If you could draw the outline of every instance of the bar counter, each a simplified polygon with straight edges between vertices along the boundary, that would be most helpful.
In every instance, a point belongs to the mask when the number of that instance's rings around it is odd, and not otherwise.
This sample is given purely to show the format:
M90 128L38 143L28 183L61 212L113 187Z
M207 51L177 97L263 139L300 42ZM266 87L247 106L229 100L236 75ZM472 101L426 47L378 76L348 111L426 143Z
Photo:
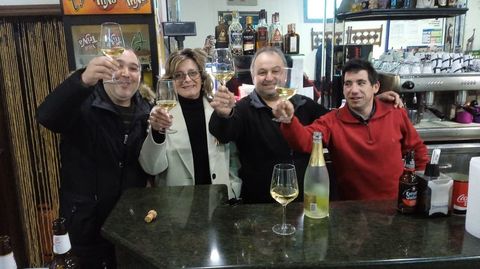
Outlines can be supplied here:
M104 224L102 234L116 245L119 268L343 268L458 268L467 269L480 268L480 240L465 232L465 217L452 215L448 217L428 218L421 216L403 215L396 212L394 201L355 201L333 202L330 206L330 218L322 220L313 220L303 216L303 204L296 200L287 206L287 222L294 224L298 231L292 236L280 236L273 233L270 227L281 222L282 210L280 203L231 205L226 203L228 189L220 185L193 186L134 189L125 192ZM145 223L144 218L151 208L159 212L157 217L152 223Z

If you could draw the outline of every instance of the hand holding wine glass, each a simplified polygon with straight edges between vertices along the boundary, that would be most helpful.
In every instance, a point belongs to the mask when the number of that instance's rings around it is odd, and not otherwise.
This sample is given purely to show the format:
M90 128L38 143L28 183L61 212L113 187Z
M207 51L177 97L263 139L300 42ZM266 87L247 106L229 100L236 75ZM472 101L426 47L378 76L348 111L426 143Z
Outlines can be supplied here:
M173 80L159 80L157 84L156 93L157 94L156 105L168 113L172 109L176 106L178 101L178 97L176 92L174 86ZM163 129L158 132L164 133L168 133L170 134L178 132L170 128Z
M104 55L113 59L119 56L124 52L125 48L125 44L120 24L112 22L106 22L101 24L100 42L100 46L101 50ZM115 73L113 73L111 81L106 81L104 82L116 83L115 77Z
M270 193L273 198L279 203L283 206L282 224L277 224L272 227L273 232L280 235L289 235L295 233L295 226L286 223L286 208L287 204L294 200L299 194L299 189L296 174L295 166L291 164L276 164L273 170L270 189Z
M277 93L281 99L282 103L288 101L291 97L295 95L298 88L299 87L298 82L295 77L295 72L293 68L283 68L278 76L276 85L276 89ZM284 116L278 118L274 118L271 120L278 122L282 122L286 120Z
M219 48L214 50L212 62L213 63L212 68L212 73L216 79L221 82L221 85L225 86L227 81L229 81L235 74L235 70L233 56L228 48Z

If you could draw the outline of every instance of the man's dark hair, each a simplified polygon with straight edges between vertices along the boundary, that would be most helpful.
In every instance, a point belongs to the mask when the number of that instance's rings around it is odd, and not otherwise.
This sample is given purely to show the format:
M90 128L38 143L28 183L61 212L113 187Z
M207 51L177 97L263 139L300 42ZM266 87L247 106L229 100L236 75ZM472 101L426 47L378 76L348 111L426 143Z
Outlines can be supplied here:
M345 74L348 72L352 72L356 73L362 70L368 71L367 72L369 81L372 85L378 82L378 74L375 69L369 61L355 58L357 59L352 59L347 62L344 66L342 70L342 80L344 81Z

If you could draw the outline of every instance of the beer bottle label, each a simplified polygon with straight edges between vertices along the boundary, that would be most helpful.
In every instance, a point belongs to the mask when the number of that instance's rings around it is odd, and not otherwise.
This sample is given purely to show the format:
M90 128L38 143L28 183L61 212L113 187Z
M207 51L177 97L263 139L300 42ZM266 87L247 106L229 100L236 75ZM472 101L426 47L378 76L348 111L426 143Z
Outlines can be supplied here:
M71 245L68 233L64 235L54 235L53 238L53 252L56 254L63 254L67 252L71 249Z
M403 189L401 198L402 202L405 206L412 207L416 206L417 200L417 190L416 186L412 186L412 187L407 186L407 188Z

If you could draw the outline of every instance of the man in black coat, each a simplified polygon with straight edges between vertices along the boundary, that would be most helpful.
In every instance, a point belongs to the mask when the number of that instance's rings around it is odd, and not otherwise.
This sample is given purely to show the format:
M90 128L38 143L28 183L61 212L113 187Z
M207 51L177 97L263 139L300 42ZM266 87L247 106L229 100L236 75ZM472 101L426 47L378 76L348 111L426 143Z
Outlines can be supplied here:
M73 251L78 256L82 268L116 268L114 246L100 235L101 227L123 190L133 187L145 187L148 176L142 169L138 161L139 152L147 133L147 120L151 107L150 103L138 93L141 77L141 67L138 58L132 50L125 50L122 55L115 59L104 56L92 59L85 69L77 70L48 95L37 111L38 122L55 133L61 133L61 146L60 216L66 218ZM114 83L107 83L113 76L117 79Z

